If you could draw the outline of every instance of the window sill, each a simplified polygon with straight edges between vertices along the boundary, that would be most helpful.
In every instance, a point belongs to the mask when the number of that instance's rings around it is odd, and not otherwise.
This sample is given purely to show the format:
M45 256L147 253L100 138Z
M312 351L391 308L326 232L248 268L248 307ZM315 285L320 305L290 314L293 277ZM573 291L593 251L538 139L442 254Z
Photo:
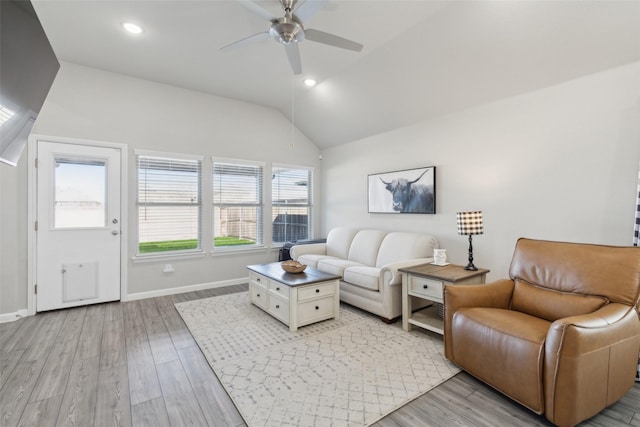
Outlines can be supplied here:
M207 254L203 251L197 251L199 252L177 253L167 253L147 255L137 255L131 258L134 263L139 263L160 262L168 260L179 259L183 259L202 258Z
M242 248L238 247L234 248L212 250L210 253L211 256L220 256L235 255L247 253L254 253L265 252L269 249L263 246L258 246L260 247Z

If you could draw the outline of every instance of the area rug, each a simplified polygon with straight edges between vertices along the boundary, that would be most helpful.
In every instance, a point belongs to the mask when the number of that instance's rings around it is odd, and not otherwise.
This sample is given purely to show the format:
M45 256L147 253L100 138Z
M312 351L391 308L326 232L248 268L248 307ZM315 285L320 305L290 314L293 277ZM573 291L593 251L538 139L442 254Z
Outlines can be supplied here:
M443 357L443 340L418 331L404 332L399 323L389 325L374 317L347 305L340 305L340 320L329 320L306 326L292 334L286 326L250 303L246 292L174 304L205 356L249 427L279 426L368 426L456 374L460 370Z

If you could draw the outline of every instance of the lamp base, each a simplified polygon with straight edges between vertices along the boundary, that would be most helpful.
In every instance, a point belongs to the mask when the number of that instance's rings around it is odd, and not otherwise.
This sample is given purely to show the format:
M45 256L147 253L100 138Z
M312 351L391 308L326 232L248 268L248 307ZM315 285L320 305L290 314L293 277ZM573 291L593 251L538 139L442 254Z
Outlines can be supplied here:
M468 265L464 267L464 270L475 271L479 270L478 269L473 263L469 263Z
M473 271L477 271L478 269L473 263L473 254L472 239L472 235L469 235L469 241L468 258L468 262L467 266L464 267L465 270Z

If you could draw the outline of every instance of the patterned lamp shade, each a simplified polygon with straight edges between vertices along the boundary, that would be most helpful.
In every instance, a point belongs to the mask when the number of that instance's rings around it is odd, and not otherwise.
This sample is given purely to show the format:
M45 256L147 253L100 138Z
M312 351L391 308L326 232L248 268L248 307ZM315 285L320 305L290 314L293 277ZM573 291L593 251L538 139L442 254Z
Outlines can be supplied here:
M474 235L483 234L483 220L482 211L471 211L469 212L457 212L457 217L458 235Z

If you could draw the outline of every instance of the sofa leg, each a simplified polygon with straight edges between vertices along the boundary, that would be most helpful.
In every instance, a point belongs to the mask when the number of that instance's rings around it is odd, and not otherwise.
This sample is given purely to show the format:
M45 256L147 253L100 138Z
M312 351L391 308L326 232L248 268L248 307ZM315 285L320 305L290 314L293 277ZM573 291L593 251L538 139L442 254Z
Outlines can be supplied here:
M395 317L396 318L389 319L382 317L379 316L380 320L387 324L392 324L396 322L401 319L401 316Z

